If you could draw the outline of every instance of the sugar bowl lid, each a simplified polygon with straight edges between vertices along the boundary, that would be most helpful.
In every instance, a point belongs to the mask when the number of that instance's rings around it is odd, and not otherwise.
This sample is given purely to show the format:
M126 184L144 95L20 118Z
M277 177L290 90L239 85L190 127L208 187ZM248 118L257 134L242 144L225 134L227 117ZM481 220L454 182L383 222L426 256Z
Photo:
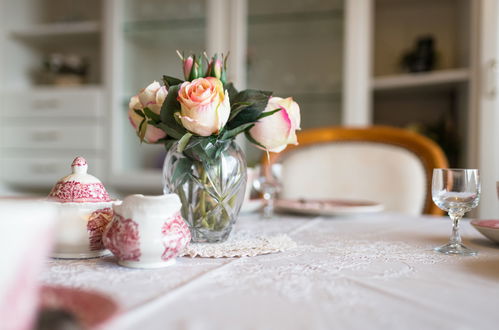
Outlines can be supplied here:
M97 202L110 202L111 200L105 188L99 179L87 173L88 165L86 161L83 157L76 157L71 164L72 173L64 177L57 182L49 194L48 198L52 200L64 203L72 202L74 203Z

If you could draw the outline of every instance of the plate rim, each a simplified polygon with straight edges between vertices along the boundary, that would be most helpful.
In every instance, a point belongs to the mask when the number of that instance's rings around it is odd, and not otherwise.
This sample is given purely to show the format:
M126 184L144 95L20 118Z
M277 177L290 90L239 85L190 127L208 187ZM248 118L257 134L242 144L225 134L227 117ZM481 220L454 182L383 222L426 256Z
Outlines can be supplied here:
M275 205L276 210L288 211L303 214L328 215L336 215L359 214L373 213L380 212L384 210L384 204L379 202L372 201L364 199L328 199L326 198L322 199L318 198L312 199L308 199L308 201L324 201L322 202L333 201L356 202L371 203L372 205L341 206L339 206L332 210L327 208L319 209L312 209L293 207L279 205L279 201L297 201L302 200L307 201L307 199L299 198L282 198L280 199L276 199L274 206Z

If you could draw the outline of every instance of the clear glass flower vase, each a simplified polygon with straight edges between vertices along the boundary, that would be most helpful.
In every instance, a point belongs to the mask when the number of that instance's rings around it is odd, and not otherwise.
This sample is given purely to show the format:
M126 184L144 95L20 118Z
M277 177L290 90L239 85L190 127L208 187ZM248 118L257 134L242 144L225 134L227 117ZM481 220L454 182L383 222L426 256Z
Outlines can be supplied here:
M244 197L247 178L246 163L244 153L234 141L220 141L200 147L189 149L185 149L182 153L178 152L178 142L171 146L166 155L163 168L163 185L165 193L175 193L180 197L182 204L181 212L190 229L193 242L221 242L227 239L238 216Z

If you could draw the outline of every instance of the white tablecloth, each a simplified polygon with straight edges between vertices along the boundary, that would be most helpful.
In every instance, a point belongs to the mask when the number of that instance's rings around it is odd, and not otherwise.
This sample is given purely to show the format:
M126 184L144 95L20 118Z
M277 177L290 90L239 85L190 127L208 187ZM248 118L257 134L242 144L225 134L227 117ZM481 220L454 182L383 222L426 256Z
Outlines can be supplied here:
M433 252L432 248L447 242L451 231L451 224L449 218L412 217L393 214L379 214L364 216L334 218L282 216L272 220L260 220L257 215L240 216L235 230L269 235L286 233L298 244L297 248L281 253L253 257L224 259L179 258L174 266L158 270L129 269L117 266L112 257L77 261L51 260L43 276L44 283L97 290L109 295L121 304L124 312L108 326L113 329L354 329L499 329L499 247L484 238L465 220L460 228L465 243L480 252L477 257L446 256Z

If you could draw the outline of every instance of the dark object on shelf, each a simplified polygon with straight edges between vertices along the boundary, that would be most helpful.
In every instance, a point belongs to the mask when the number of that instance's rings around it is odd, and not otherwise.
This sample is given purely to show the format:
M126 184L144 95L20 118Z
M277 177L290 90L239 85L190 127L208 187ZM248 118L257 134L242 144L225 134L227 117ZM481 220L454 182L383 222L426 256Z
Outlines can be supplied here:
M403 68L408 71L413 73L430 71L434 69L436 55L434 46L435 42L432 36L426 36L417 39L416 44L414 50L411 51L403 56L402 63Z
M81 56L73 54L68 54L52 53L44 58L42 69L35 72L35 78L38 84L70 85L79 85L85 83L87 77L88 67L88 62Z

